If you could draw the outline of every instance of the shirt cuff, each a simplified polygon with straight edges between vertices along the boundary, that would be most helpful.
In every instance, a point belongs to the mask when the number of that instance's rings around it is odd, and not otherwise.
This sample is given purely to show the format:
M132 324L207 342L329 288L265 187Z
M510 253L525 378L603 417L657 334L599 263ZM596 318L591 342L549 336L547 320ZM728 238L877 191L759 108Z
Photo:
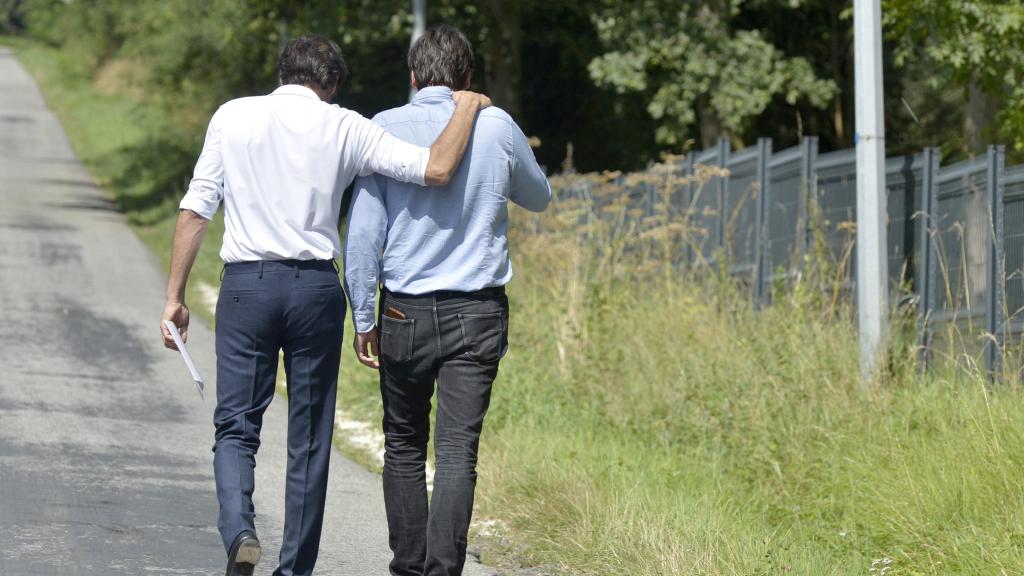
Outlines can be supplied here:
M423 148L420 157L420 164L414 168L413 174L416 178L414 183L421 186L426 186L426 182L425 179L430 157L430 148Z
M359 311L353 310L353 321L357 333L361 334L372 331L376 325L373 310L368 311Z
M212 201L201 198L199 195L189 191L181 201L179 205L179 210L190 210L207 220L212 220L219 206L219 201Z

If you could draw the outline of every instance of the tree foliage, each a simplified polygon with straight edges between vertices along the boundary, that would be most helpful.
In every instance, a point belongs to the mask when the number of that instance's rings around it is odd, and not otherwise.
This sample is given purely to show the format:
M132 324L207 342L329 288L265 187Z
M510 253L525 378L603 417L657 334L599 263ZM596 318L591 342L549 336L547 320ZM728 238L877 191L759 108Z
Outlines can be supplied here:
M1018 148L1024 147L1024 0L885 0L884 11L887 29L896 46L894 52L895 64L903 69L917 64L927 66L931 72L925 82L928 89L934 92L951 85L961 89L967 113L971 114L979 98L987 97L993 100L987 107L982 102L979 112L981 119L966 118L975 123L987 123L985 116L990 115L994 125L989 127L986 141L1001 137L1009 140Z
M465 30L478 51L473 88L487 92L542 143L536 151L541 162L556 170L571 148L579 169L634 169L656 159L662 150L705 146L726 135L738 148L760 136L773 136L777 150L795 144L802 135L818 135L824 150L852 146L853 107L852 24L848 2L819 0L429 0L428 23L449 22ZM84 75L106 78L111 70L131 69L135 92L162 104L179 131L201 138L200 126L220 103L234 97L271 91L276 85L276 60L285 39L307 32L326 34L340 42L352 72L338 103L367 115L404 103L409 92L404 62L413 21L407 0L0 0L0 29L25 32L62 50ZM892 154L937 144L956 155L1001 138L1024 149L1024 0L885 0L885 85L888 146Z
M660 1L646 0L641 2L606 1L593 18L602 42L609 50L591 61L589 68L592 78L600 85L612 87L620 93L641 92L649 99L647 110L658 123L656 137L661 144L676 145L693 126L700 122L706 141L718 135L719 127L734 135L742 135L756 117L778 99L791 106L804 99L821 110L837 95L838 87L833 80L819 78L806 58L787 54L765 39L759 31L739 28L735 24L743 4L742 0L720 3L686 0ZM792 2L785 2L774 8L786 10Z

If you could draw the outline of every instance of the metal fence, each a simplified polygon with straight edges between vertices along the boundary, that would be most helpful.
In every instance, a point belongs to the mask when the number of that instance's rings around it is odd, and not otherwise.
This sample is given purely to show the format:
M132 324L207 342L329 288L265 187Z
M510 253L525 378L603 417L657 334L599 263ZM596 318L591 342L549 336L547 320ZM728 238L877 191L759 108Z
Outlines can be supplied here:
M886 186L888 214L888 267L894 301L916 302L921 349L927 359L956 349L955 354L983 358L985 367L993 373L1000 371L1005 341L1024 332L1024 240L1024 165L1005 168L1003 147L990 147L982 157L942 167L937 149L886 159ZM843 262L841 283L849 294L857 279L852 253L856 222L856 165L854 149L819 154L817 138L807 137L798 146L774 153L769 138L736 153L725 139L709 149L687 155L682 170L691 175L700 164L724 168L728 171L701 184L691 183L661 199L655 187L640 186L626 191L644 214L652 215L655 202L667 201L686 218L689 229L699 231L704 241L687 248L681 259L726 266L749 290L756 307L770 303L773 287L799 275L816 231L835 262Z

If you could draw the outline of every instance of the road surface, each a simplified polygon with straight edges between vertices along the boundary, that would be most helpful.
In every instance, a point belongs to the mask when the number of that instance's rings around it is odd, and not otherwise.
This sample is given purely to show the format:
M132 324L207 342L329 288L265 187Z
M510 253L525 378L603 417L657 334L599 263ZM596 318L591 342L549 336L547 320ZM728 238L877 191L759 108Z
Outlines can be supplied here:
M212 428L214 357L212 332L194 318L188 344L209 384L205 401L199 398L179 357L163 349L158 330L166 279L154 255L139 241L75 157L60 124L10 50L0 47L0 402L0 575L206 575L222 573L225 557L216 528L217 505L212 472ZM359 576L386 575L389 557L380 478L334 453L326 519L317 574ZM257 457L257 527L265 550L258 574L269 574L275 568L283 518L286 415L285 399L278 396L265 417L262 447ZM483 575L491 572L478 565L467 567L466 574Z

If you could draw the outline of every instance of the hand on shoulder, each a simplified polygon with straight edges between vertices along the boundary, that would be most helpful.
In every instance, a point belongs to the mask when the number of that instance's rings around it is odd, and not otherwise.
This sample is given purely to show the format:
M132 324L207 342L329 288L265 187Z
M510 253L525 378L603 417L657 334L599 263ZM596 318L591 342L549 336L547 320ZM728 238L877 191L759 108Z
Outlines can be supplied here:
M457 106L464 102L477 105L478 109L482 110L492 105L490 98L486 95L466 90L452 92Z

